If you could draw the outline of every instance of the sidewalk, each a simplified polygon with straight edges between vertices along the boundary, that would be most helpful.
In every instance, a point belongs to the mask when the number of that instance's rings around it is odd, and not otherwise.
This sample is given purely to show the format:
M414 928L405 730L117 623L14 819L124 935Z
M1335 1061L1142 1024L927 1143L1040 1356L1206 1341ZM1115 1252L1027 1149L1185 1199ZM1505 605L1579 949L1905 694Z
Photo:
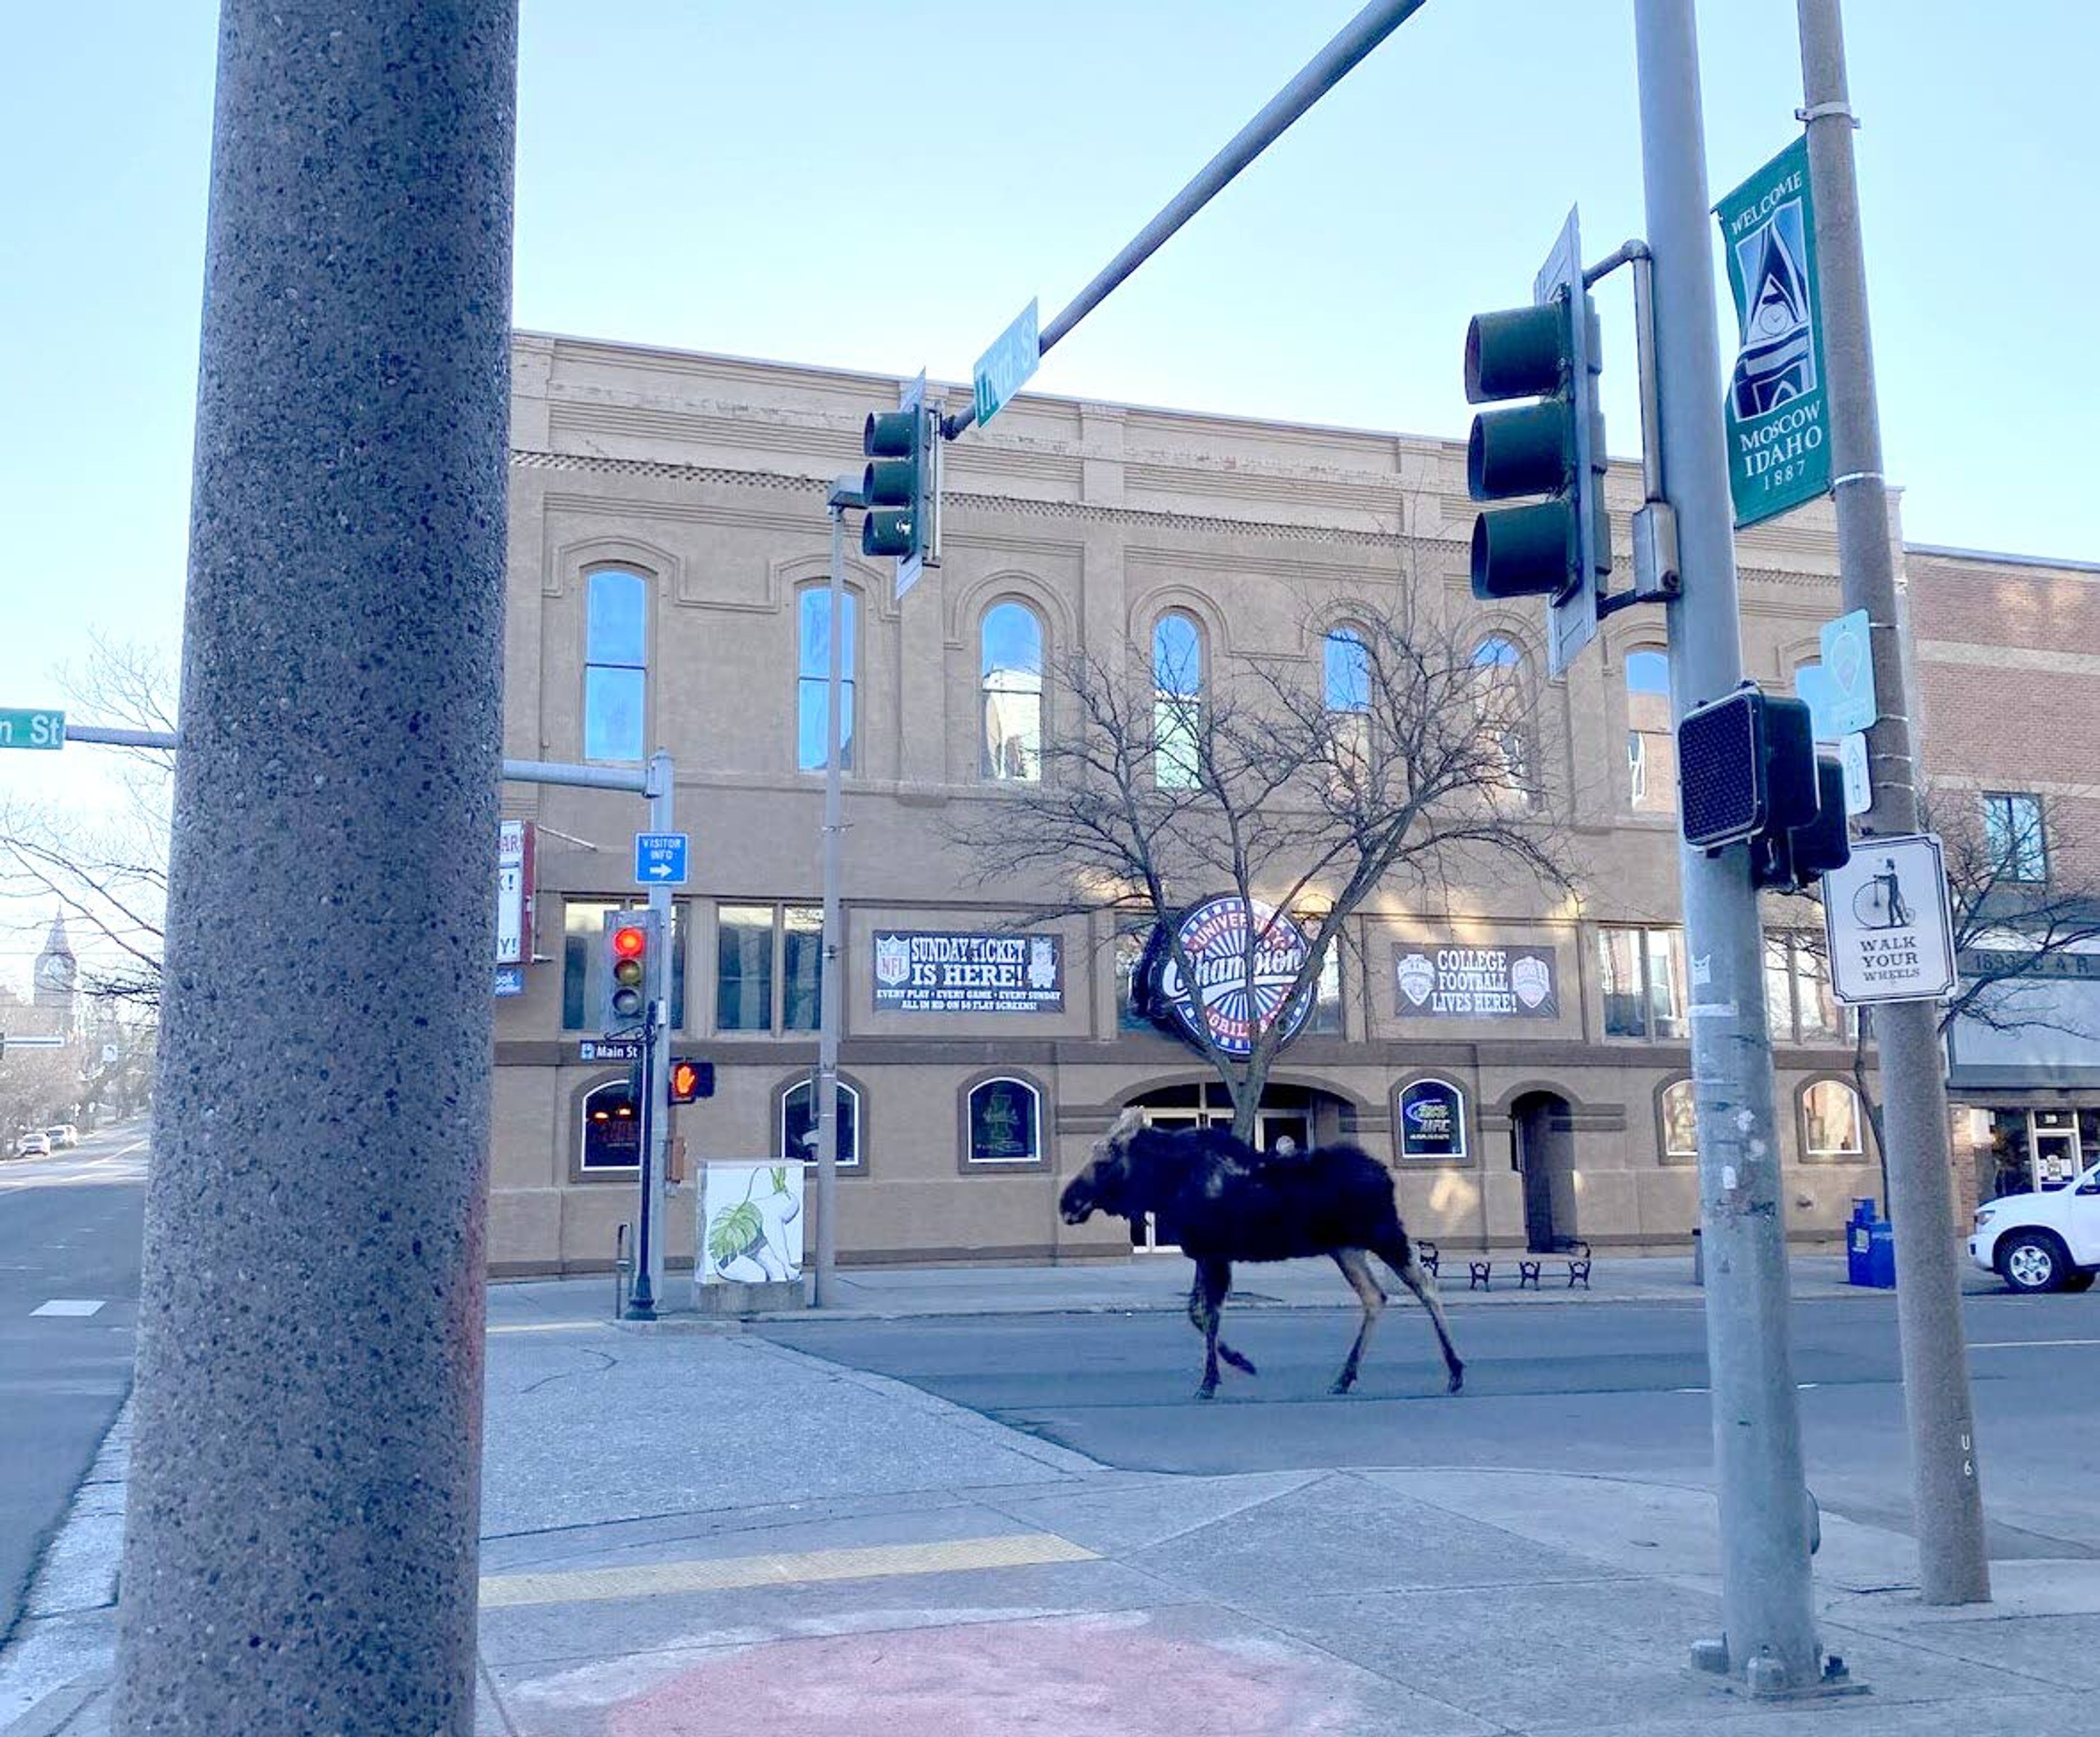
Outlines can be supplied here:
M1827 1516L1816 1574L1824 1638L1868 1692L1807 1708L1749 1702L1683 1668L1689 1641L1719 1630L1714 1512L1705 1490L1673 1484L1464 1468L1277 1472L1215 1479L1113 1471L892 1381L840 1368L724 1325L615 1325L610 1280L496 1286L491 1295L479 1732L535 1737L1032 1733L1084 1737L1479 1736L1581 1727L1624 1737L1698 1737L1718 1717L1749 1737L2032 1731L2065 1728L2071 1700L2100 1686L2100 1562L1997 1562L1995 1604L1931 1611L1916 1601L1914 1546L1901 1534ZM121 1422L40 1576L27 1622L0 1659L0 1734L90 1737L105 1730L124 1430ZM1185 1263L1127 1267L854 1274L844 1281L857 1314L1181 1307ZM1688 1272L1600 1260L1595 1303L1695 1298ZM1346 1303L1331 1267L1251 1272L1256 1292L1293 1307ZM1540 1307L1502 1291L1455 1307ZM1829 1281L1797 1262L1797 1294Z

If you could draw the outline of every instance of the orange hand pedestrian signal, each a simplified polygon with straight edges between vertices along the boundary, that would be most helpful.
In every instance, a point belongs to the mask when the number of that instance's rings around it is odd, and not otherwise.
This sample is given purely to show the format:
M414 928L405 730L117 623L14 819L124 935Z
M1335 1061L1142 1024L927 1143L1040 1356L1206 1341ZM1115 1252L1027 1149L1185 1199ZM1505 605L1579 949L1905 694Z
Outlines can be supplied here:
M669 1102L681 1104L690 1103L700 1098L712 1096L714 1090L714 1069L712 1062L679 1057L672 1062L668 1081Z

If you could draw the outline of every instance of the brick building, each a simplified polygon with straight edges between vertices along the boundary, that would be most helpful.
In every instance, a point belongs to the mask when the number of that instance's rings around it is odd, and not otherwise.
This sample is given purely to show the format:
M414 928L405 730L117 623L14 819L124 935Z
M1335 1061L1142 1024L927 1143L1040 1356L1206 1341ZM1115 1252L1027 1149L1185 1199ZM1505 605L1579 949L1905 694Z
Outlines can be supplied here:
M838 1241L847 1261L1057 1258L1118 1252L1120 1225L1063 1226L1055 1193L1121 1108L1186 1123L1229 1113L1199 1056L1131 1014L1125 990L1133 941L1112 915L1031 918L1048 888L975 887L944 844L943 817L1006 800L1058 716L1042 674L1059 648L1189 635L1208 660L1321 657L1324 646L1286 602L1412 584L1536 698L1535 801L1580 846L1584 895L1574 903L1520 884L1471 886L1432 906L1383 889L1357 916L1347 955L1307 1031L1281 1058L1261 1118L1265 1139L1349 1135L1395 1166L1408 1219L1424 1233L1503 1245L1579 1237L1599 1245L1683 1247L1697 1212L1673 774L1659 611L1621 615L1564 679L1546 679L1538 611L1485 611L1470 598L1463 443L1027 397L949 452L945 564L898 606L885 563L851 562L843 625L850 686L842 1069L849 1125ZM817 1015L820 733L828 482L858 465L862 417L895 401L891 379L523 333L514 341L505 753L520 759L629 762L660 747L676 756L677 812L697 866L676 907L677 1047L714 1060L717 1096L680 1113L693 1157L762 1157L797 1149L808 1124ZM634 897L628 846L642 805L608 792L511 784L505 814L536 823L537 897L523 991L498 1004L492 1263L498 1272L600 1267L635 1203L622 1069L587 1060L602 915ZM1804 901L1772 907L1770 960L1790 1225L1800 1238L1829 1240L1872 1181L1843 1019L1828 994ZM1745 645L1752 674L1784 691L1838 604L1832 518L1818 504L1741 539ZM1042 938L1055 986L1027 1012L908 1007L876 991L880 947L906 934L967 939L1017 925ZM1434 1015L1409 999L1395 974L1448 948L1527 957L1540 1000L1524 1016ZM1403 1133L1407 1107L1430 1096L1449 1113L1444 1149L1416 1150ZM690 1188L669 1226L673 1263L694 1247ZM1621 535L1639 481L1625 465L1608 482Z

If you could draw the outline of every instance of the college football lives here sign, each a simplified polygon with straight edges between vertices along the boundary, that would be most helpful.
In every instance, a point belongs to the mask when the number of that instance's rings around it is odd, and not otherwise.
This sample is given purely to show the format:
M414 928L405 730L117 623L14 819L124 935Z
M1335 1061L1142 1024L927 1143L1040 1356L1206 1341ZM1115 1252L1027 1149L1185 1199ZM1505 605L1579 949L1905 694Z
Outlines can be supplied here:
M1050 933L1012 934L880 930L874 934L874 1005L878 1011L953 1013L1060 1012L1065 1006L1061 937Z
M1486 946L1398 942L1393 947L1396 1012L1402 1017L1507 1018L1514 1017L1558 1018L1557 950L1539 946Z
M1807 143L1798 139L1715 206L1739 324L1739 348L1724 395L1735 526L1744 528L1828 492L1831 477L1824 359Z

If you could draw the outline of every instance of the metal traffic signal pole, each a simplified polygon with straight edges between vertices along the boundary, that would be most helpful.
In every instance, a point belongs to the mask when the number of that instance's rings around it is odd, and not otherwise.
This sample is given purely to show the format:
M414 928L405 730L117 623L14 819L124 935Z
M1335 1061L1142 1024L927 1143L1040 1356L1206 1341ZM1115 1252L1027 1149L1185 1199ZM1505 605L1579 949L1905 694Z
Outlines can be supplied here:
M1683 846L1682 866L1705 1273L1705 1313L1721 1530L1724 1635L1693 1647L1695 1664L1738 1676L1754 1692L1800 1691L1822 1681L1824 1663L1812 1610L1807 1496L1788 1333L1789 1280L1771 1051L1766 1017L1760 917L1744 844L1712 854ZM1696 30L1692 0L1635 0L1647 235L1652 257L1664 489L1678 520L1682 591L1666 607L1674 713L1727 693L1743 679L1731 500L1727 478Z
M1960 1296L1948 1114L1935 1003L1888 1003L1872 1012L1885 1100L1886 1184L1896 1246L1898 1316L1924 1601L1938 1605L1988 1601L1990 1584ZM1922 821L1890 536L1867 306L1848 90L1839 0L1798 0L1800 47L1819 275L1843 609L1868 613L1878 720L1868 732L1873 805L1860 824L1863 835L1915 834Z

